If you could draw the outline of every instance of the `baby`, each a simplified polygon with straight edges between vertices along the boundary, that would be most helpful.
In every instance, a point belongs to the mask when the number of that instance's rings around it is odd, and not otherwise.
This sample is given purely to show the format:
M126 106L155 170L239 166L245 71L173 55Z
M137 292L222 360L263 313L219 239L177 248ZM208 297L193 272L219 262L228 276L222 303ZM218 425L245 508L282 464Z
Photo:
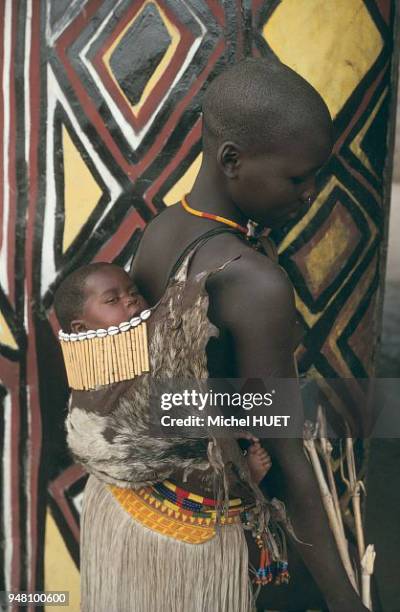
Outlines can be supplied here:
M55 311L58 321L64 332L71 333L77 333L115 326L136 316L148 306L145 300L139 292L134 282L124 269L110 263L100 262L86 265L71 273L62 283L56 292L54 300ZM247 450L247 463L253 479L257 484L262 480L271 467L271 459L257 438L248 433L242 435L250 443Z

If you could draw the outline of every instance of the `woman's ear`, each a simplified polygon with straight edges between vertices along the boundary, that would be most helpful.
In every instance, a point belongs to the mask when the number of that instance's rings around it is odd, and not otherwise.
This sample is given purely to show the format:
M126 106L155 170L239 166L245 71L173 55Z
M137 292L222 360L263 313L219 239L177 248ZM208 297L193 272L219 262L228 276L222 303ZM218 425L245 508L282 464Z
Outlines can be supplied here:
M82 320L73 320L70 325L70 327L73 333L79 333L87 331L87 328Z
M221 144L217 152L217 161L224 173L228 178L236 178L238 173L239 168L241 161L241 155L240 148L233 141L227 141Z

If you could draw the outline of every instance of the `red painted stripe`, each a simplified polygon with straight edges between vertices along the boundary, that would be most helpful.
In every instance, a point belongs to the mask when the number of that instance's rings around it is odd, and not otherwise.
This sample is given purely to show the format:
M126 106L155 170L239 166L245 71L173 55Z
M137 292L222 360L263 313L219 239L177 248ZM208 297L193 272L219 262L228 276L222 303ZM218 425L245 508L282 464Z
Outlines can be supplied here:
M257 14L261 8L264 4L264 0L253 0L253 8L252 13L255 18L257 17Z
M219 58L223 54L225 47L225 42L222 38L217 45L214 51L209 58L206 66L203 71L194 82L192 86L184 97L175 107L169 119L163 127L153 144L149 149L144 157L141 159L136 168L138 172L143 172L148 165L153 162L159 151L176 126L184 111L192 99L199 91Z
M94 261L112 261L120 252L131 237L136 228L140 228L143 229L146 225L145 221L142 218L137 211L132 209L132 210L123 221L110 239L103 246L97 253L93 260Z
M124 96L122 96L109 74L107 69L102 59L102 57L127 25L141 9L143 5L143 1L132 4L130 8L126 12L123 18L118 21L113 31L106 40L104 46L100 48L94 57L92 62L106 87L115 99L115 101L124 115L126 120L133 125L136 131L140 126L132 112Z
M1 379L1 383L9 392L14 385L15 385L15 381L18 377L19 367L18 363L9 360L1 355L0 356L0 365Z
M207 3L214 16L219 24L222 28L225 24L225 16L223 7L223 3L219 2L216 0L207 0Z
M390 0L376 0L376 3L380 11L383 18L386 22L387 26L388 25L390 24L391 18L392 8L394 8L395 4Z
M186 137L180 149L172 158L170 162L163 171L150 186L143 196L147 204L152 205L152 199L167 179L180 165L190 150L201 137L201 128L202 120L200 116L196 123Z
M105 125L92 100L90 99L87 91L76 74L67 56L67 48L73 43L95 14L102 4L102 0L91 0L86 4L85 8L62 34L56 43L55 48L65 69L66 74L75 92L90 123L94 126L105 145L113 156L116 162L128 176L132 179L136 178L137 174L135 166L128 163L124 158Z
M185 57L194 41L194 37L191 31L184 27L183 25L169 9L159 0L160 5L167 15L168 19L179 29L180 35L180 39L177 48L166 69L157 82L137 116L134 115L130 106L125 97L120 92L110 75L108 69L103 61L103 55L118 35L123 29L133 18L140 7L133 5L135 10L128 13L128 17L123 20L122 24L118 24L117 31L113 33L113 38L106 41L106 46L101 48L93 59L93 63L103 82L106 87L113 96L118 106L126 119L134 128L137 131L148 122L152 115L155 111L160 100L169 89Z
M172 132L186 107L192 98L201 87L218 59L224 50L225 42L222 37L210 56L206 67L196 80L181 102L177 104L170 117L160 132L155 141L145 156L136 166L128 163L123 157L91 100L75 72L68 59L66 51L69 45L73 43L79 34L101 5L100 0L90 0L86 6L84 11L80 13L73 23L65 30L56 43L56 49L63 64L68 78L88 118L96 129L113 156L124 172L133 180L150 164ZM219 12L214 15L218 18Z
M343 165L351 175L363 185L373 196L376 200L378 204L382 205L382 194L375 190L374 188L368 180L352 166L350 165L348 161L339 154L338 158Z
M15 252L16 209L17 201L16 168L16 111L15 88L15 64L14 60L16 53L17 21L17 4L12 1L12 25L11 48L10 77L9 99L10 121L8 160L9 200L8 248L7 261L7 268L9 288L9 298L11 303L15 305L15 288L14 284L15 278L14 268Z

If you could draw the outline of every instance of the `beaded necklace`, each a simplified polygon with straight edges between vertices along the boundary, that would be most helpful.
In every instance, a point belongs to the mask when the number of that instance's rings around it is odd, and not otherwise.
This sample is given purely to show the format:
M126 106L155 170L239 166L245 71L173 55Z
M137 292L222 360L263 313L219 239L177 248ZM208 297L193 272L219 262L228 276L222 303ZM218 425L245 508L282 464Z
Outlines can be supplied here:
M248 233L248 228L241 225L231 220L218 215L197 210L190 207L188 203L186 198L187 194L182 198L181 203L184 209L189 213L196 216L213 220L223 223L238 230L247 236Z

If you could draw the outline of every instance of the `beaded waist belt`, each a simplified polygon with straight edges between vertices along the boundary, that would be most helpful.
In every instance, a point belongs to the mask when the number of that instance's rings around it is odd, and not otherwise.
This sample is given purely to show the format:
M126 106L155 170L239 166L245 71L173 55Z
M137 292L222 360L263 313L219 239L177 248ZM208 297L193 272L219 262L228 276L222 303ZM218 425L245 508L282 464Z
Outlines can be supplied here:
M216 500L200 496L186 491L167 480L149 487L136 490L121 488L112 485L108 485L111 492L123 508L136 520L152 530L162 534L188 543L195 544L206 542L214 537L216 526ZM245 506L240 498L229 500L229 512L221 517L220 524L225 525L239 524L246 520L246 512L250 506Z
M136 521L153 531L189 544L199 544L209 541L215 536L217 519L216 500L189 492L166 480L154 485L137 490L122 488L112 485L107 486L116 500ZM261 531L255 529L254 536L260 551L260 561L253 580L257 584L261 585L271 582L278 584L285 584L289 581L288 567L286 558L279 561L273 561ZM245 505L240 498L230 499L228 511L220 517L220 525L242 524L246 528L250 528L254 531L253 517L251 511L254 505Z

